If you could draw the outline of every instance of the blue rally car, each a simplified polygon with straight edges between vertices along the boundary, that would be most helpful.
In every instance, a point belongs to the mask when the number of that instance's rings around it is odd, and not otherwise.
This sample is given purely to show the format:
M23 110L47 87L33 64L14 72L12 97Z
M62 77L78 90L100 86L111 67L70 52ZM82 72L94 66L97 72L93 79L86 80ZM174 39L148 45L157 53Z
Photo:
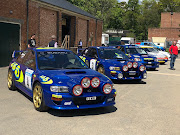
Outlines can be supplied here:
M101 73L106 75L107 76L111 79L115 79L130 80L134 79L138 80L145 79L147 76L146 69L144 65L140 63L133 60L130 60L123 52L118 49L114 47L88 47L90 48L86 48L82 53L81 56L79 56L91 69L96 70Z
M33 99L33 103L36 110L41 111L45 111L49 108L60 109L64 110L69 109L77 109L92 108L110 106L114 105L115 103L116 90L113 88L113 84L110 79L103 75L87 67L87 65L76 55L71 51L63 49L47 48L35 48L33 49L29 49L25 51L21 51L20 55L12 60L9 65L8 76L8 88L11 90L19 89L25 93Z
M122 52L123 52L127 55L132 59L136 61L138 61L145 65L147 69L152 69L154 70L159 67L159 63L156 57L149 56L148 53L141 48L137 46L133 45L120 45L122 46L118 46Z

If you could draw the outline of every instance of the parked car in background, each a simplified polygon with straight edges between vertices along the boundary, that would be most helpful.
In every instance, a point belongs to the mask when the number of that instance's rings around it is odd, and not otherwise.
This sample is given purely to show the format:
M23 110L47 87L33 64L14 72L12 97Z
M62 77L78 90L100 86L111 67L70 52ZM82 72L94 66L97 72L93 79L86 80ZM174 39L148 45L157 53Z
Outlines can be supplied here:
M147 52L143 49L138 47L139 46L133 45L121 45L123 46L119 46L120 50L130 57L132 59L136 61L140 62L144 65L145 65L147 69L152 69L154 70L159 67L159 63L156 57L149 56Z
M165 48L161 46L156 45L152 42L141 42L140 45L151 46L151 47L155 47L162 50L163 51L165 51Z
M63 110L92 108L110 106L114 105L115 103L116 90L113 88L113 84L111 80L107 77L91 69L76 55L71 51L63 49L45 48L33 48L26 51L21 51L21 54L10 62L8 72L8 87L10 90L19 89L30 97L32 98L33 103L36 110L40 111L44 111L50 108Z
M133 60L129 59L123 52L118 49L114 47L88 47L90 48L86 48L80 57L91 69L96 70L101 73L107 76L111 79L122 80L130 80L134 79L137 80L146 79L147 75L145 66L143 64Z
M168 61L168 57L156 50L152 47L150 46L139 46L139 47L144 49L148 54L149 55L153 57L156 57L157 58L159 63L162 64L166 63Z
M155 50L164 55L168 57L168 60L170 60L170 56L169 52L163 51L162 50L155 47L154 50Z
M102 46L107 46L109 43L109 34L104 34L103 32L102 37L102 38L101 42Z
M121 42L124 46L125 45L135 44L135 38L131 37L122 37L121 40ZM123 44L123 43L124 43L125 44Z

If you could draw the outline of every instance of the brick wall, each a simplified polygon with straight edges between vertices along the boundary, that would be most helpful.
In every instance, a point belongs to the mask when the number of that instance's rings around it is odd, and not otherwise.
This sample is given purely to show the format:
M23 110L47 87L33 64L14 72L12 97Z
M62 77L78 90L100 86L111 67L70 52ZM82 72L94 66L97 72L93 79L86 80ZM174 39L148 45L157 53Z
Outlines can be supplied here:
M62 35L62 13L66 14L66 12L56 9L50 7L34 1L29 0L29 28L28 37L29 39L31 34L36 34L37 47L38 46L47 46L49 41L51 40L50 36L55 35L59 35L59 39L58 41L60 45L62 43L61 39ZM71 46L77 46L78 43L80 39L82 39L84 47L92 45L95 46L95 42L99 46L101 42L102 28L102 23L101 21L97 21L97 31L96 28L96 20L91 18L84 17L79 15L75 16L72 16L68 13L71 16L71 30L70 28L71 38ZM10 22L19 23L21 27L21 38L20 36L21 42L21 49L23 50L27 48L27 30L26 25L27 27L26 19L27 21L27 16L26 0L1 0L0 9L0 20L1 22L3 17L8 22ZM57 31L57 25L59 25L59 31ZM59 22L56 20L58 19L57 15L59 15ZM93 40L90 40L90 36L91 38Z
M180 13L176 12L175 13L174 11L172 16L170 12L165 12L167 13L161 13L161 28L171 28L169 27L176 28L180 28Z
M103 22L99 20L97 22L97 27L96 40L96 46L101 46L102 30L102 28Z
M77 36L76 41L76 45L77 45L80 39L81 39L83 43L83 47L86 47L87 45L87 20L86 20L79 18L77 20L77 27L76 31L77 29L76 35L77 33L76 38Z
M180 28L172 28L174 29L168 28L150 28L148 31L148 38L151 39L153 38L151 37L167 37L167 41L178 40L180 40L180 36L179 38L180 32Z
M96 20L94 19L90 19L89 22L89 28L88 41L88 46L95 46L95 39L96 33L95 35L96 31Z
M20 19L21 23L20 22L21 29L21 48L23 49L27 48L25 47L26 41L26 1L24 0L15 0L11 1L7 0L1 0L0 5L0 17L7 18L10 20L6 22L18 23L16 21L18 20L19 21ZM10 12L11 10L11 14Z

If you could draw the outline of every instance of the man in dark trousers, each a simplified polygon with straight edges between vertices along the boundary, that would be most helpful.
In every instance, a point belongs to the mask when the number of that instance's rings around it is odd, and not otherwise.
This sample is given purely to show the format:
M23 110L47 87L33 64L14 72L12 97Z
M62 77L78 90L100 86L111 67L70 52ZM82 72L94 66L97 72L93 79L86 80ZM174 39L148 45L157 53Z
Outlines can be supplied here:
M173 41L173 43L169 49L169 51L171 55L170 68L171 70L175 70L174 65L175 61L178 56L178 48L176 44L176 41Z
M52 40L52 41L49 42L48 47L53 47L57 48L58 46L57 42L56 41L56 36L54 35L51 36Z
M28 41L28 48L35 47L36 47L36 45L35 34L34 34L32 35L31 36L31 37Z

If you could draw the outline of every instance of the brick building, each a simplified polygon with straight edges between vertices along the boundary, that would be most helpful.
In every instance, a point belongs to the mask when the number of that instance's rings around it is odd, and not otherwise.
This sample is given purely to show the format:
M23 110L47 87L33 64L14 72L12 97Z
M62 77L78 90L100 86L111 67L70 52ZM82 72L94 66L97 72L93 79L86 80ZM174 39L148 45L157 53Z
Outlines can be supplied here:
M36 38L37 46L46 46L51 39L50 37L56 34L59 45L61 45L66 35L70 35L70 41L69 48L71 49L76 48L79 41L81 38L83 43L83 47L89 46L91 45L96 46L100 46L101 44L102 26L103 22L90 14L84 11L73 5L65 0L0 0L0 30L1 28L0 35L0 62L2 67L4 62L6 66L9 61L11 54L14 49L18 50L19 49L23 50L27 48L27 41L31 34L36 34Z
M163 12L165 13L161 13L161 24L160 28L149 28L148 31L148 39L151 40L152 40L152 37L167 37L167 41L180 40L180 12Z

